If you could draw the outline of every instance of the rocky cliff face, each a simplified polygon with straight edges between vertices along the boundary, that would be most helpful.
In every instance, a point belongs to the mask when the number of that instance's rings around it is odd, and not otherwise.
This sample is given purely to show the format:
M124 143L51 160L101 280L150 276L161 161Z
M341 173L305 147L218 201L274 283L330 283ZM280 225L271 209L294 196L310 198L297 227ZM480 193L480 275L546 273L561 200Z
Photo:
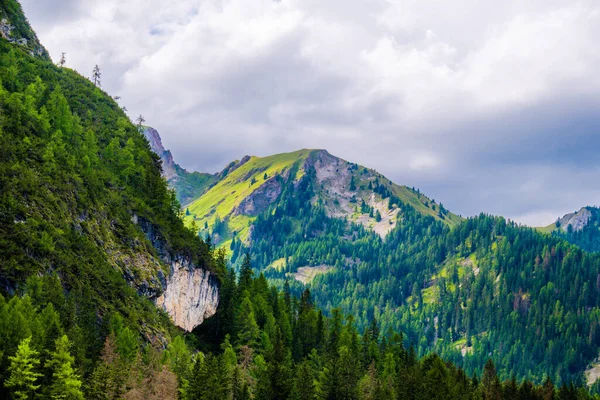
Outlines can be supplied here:
M165 149L162 143L161 138L159 134L153 127L148 127L142 132L148 141L152 150L162 159L163 174L168 181L176 177L177 175L175 164L173 157L170 151Z
M155 304L166 311L170 316L176 325L189 332L202 323L207 318L215 314L219 300L218 284L216 278L209 272L182 262L176 261L171 264L171 272L166 284L166 290L155 300Z
M49 54L40 42L37 36L30 26L22 11L20 4L14 0L3 0L0 4L0 37L10 42L26 49L31 55L45 59L50 60Z
M366 187L369 182L374 183L377 178L376 173L370 170L365 170L355 180L353 185L351 181L356 165L334 156L324 150L315 150L306 161L304 168L314 168L318 185L320 189L318 196L324 202L327 215L336 218L347 218L372 230L384 238L396 225L397 216L400 210L388 207L388 201L380 199L370 190L360 190L361 185ZM357 215L356 208L362 200L381 215L381 219L378 221L368 214Z
M153 300L156 305L166 311L176 325L189 332L201 324L207 318L215 314L219 301L219 283L213 273L193 264L189 258L171 252L167 247L160 233L147 221L134 215L131 219L140 227L157 251L161 261L171 267L167 277L159 270L158 275L162 290L152 290L150 286L143 284L139 285L138 290Z
M146 127L143 132L144 135L148 141L153 152L159 156L162 162L163 175L167 180L170 187L174 189L181 204L185 205L200 196L215 180L215 175L205 173L193 172L189 172L174 161L172 153L168 150L164 148L158 131L151 127Z
M255 216L266 210L271 204L275 202L281 193L283 185L282 180L278 175L276 177L269 179L250 195L244 199L234 211L235 214L240 214L252 216Z
M566 232L570 226L574 232L580 231L587 225L591 218L592 214L590 210L586 207L585 207L576 212L568 214L558 220L560 228Z

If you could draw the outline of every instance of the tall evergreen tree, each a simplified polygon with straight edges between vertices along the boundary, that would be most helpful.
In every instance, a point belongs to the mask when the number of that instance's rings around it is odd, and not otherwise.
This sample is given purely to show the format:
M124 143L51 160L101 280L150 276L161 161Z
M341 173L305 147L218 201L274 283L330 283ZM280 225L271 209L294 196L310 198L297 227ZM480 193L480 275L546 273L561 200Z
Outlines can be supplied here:
M74 400L83 399L83 394L81 389L82 383L78 375L73 368L74 359L71 355L69 350L71 345L67 336L63 335L55 341L55 351L51 353L50 359L46 362L45 367L52 371L52 383L49 391L53 399L59 399Z
M24 400L33 399L40 386L36 384L42 374L36 371L37 367L41 362L38 357L39 353L30 347L31 337L22 340L18 347L16 355L7 357L10 361L9 371L10 375L4 384L5 387L9 389L15 399Z

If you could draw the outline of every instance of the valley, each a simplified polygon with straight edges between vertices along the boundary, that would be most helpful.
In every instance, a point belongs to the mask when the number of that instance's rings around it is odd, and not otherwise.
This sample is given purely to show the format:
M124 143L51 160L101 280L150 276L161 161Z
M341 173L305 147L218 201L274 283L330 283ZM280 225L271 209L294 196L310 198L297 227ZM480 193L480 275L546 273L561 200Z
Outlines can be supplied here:
M576 400L599 399L600 305L600 211L588 205L545 227L532 228L496 215L459 216L415 187L394 182L375 170L338 157L323 149L306 149L265 156L241 156L216 173L186 170L177 161L177 155L164 147L158 130L144 124L141 115L135 125L115 97L101 87L99 68L88 79L61 61L55 65L26 19L18 0L0 1L0 393L0 399L93 399L274 400L493 399Z

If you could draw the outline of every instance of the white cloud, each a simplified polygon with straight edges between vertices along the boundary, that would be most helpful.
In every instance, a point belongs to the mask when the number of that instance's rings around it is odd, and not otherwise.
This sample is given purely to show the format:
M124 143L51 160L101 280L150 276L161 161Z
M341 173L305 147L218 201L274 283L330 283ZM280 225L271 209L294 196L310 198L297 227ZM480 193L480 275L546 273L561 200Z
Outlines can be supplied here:
M185 167L213 171L246 153L261 155L303 147L326 148L333 153L377 169L401 183L419 186L454 210L466 214L490 211L541 223L548 213L592 202L597 172L589 172L591 181L572 188L574 196L553 190L553 182L537 166L569 180L582 166L581 152L590 147L590 136L582 131L599 127L600 121L593 111L600 101L600 49L594 41L600 36L600 6L593 0L566 3L559 0L504 1L374 0L351 1L331 0L181 0L169 3L159 0L52 0L23 0L23 5L39 35L54 57L66 50L69 65L87 76L96 62L104 71L104 87L111 93L120 95L133 116L141 113L164 135L164 142ZM524 202L513 194L529 182L535 182L541 198ZM505 174L507 167L534 171L530 174ZM480 203L464 200L467 192ZM576 130L578 134L567 139L565 132ZM590 156L585 167L597 167Z

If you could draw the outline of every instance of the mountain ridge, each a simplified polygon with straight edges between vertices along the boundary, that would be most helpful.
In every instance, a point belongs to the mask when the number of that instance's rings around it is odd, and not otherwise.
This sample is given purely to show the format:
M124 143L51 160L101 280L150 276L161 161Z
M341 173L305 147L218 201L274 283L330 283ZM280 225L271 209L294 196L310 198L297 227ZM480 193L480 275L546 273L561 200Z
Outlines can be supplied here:
M169 184L176 192L177 197L180 203L185 205L198 196L214 182L218 175L214 174L195 172L189 172L174 161L171 151L164 148L160 135L157 130L151 127L143 127L142 132L148 141L153 152L161 158L163 175Z
M572 382L581 376L580 370L597 355L600 339L597 327L600 320L600 256L589 254L559 238L543 235L500 218L483 215L463 220L414 189L396 185L377 172L335 157L324 150L307 149L262 158L247 156L230 164L209 183L182 187L199 191L209 208L204 235L222 232L234 260L243 258L239 274L227 267L226 252L198 238L198 216L186 209L187 230L179 217L180 203L164 181L169 174L172 185L189 180L155 136L150 142L107 94L73 71L58 67L23 50L21 43L0 42L0 291L0 333L0 397L51 398L68 392L70 398L118 398L254 398L261 399L374 398L498 398L507 392L525 398L552 398L556 393L552 382ZM545 382L543 387L511 380L501 384L490 356L497 362L500 377L518 376ZM559 398L588 398L584 391L563 385ZM415 356L433 351L464 367L466 372L432 354L420 360ZM247 223L247 238L232 228L236 218ZM466 374L482 372L482 383ZM251 261L263 274L254 276ZM161 157L151 152L151 145L161 151ZM265 279L285 288L280 292ZM29 384L17 381L25 375ZM325 316L314 304L324 307Z
M541 231L566 240L571 243L576 245L589 252L600 252L600 208L593 206L585 206L577 211L567 214L557 219L555 223L539 229Z
M328 215L358 223L376 232L383 237L394 228L399 209L385 200L391 196L413 207L423 214L432 216L453 227L463 219L447 211L442 204L437 204L417 190L396 184L376 171L342 159L331 154L327 149L304 149L265 156L246 155L239 160L230 162L221 172L210 176L202 187L196 191L196 198L187 195L184 202L185 214L184 219L189 226L193 225L205 236L210 234L214 243L225 245L235 236L249 244L251 222L260 213L276 202L290 173L296 174L292 179L296 184L303 178L306 169L314 169L321 189L311 201L323 203ZM164 174L172 188L180 192L177 180L189 173L175 162L170 151L164 148L158 131L149 127L143 130L153 150L162 158ZM225 220L227 227L222 226Z
M229 249L235 265L247 251L257 260L258 269L272 282L297 294L309 286L316 303L326 311L338 306L346 313L355 316L357 325L364 330L372 318L380 322L382 331L403 331L420 356L435 351L472 373L481 370L490 354L504 378L516 375L540 382L546 372L559 382L583 378L583 372L598 355L600 335L587 335L585 340L566 333L570 330L592 331L600 308L591 293L600 291L596 282L600 261L596 255L586 253L557 235L544 235L535 230L498 217L482 215L465 219L455 216L417 190L395 184L375 171L333 156L325 150L304 149L265 157L248 156L230 166L217 182L186 208L185 223L219 246ZM559 302L562 308L549 313L543 311ZM540 335L527 335L528 329L535 329ZM557 318L565 322L558 327L553 322ZM383 223L385 230L377 231L377 223ZM571 216L567 224L578 221Z

